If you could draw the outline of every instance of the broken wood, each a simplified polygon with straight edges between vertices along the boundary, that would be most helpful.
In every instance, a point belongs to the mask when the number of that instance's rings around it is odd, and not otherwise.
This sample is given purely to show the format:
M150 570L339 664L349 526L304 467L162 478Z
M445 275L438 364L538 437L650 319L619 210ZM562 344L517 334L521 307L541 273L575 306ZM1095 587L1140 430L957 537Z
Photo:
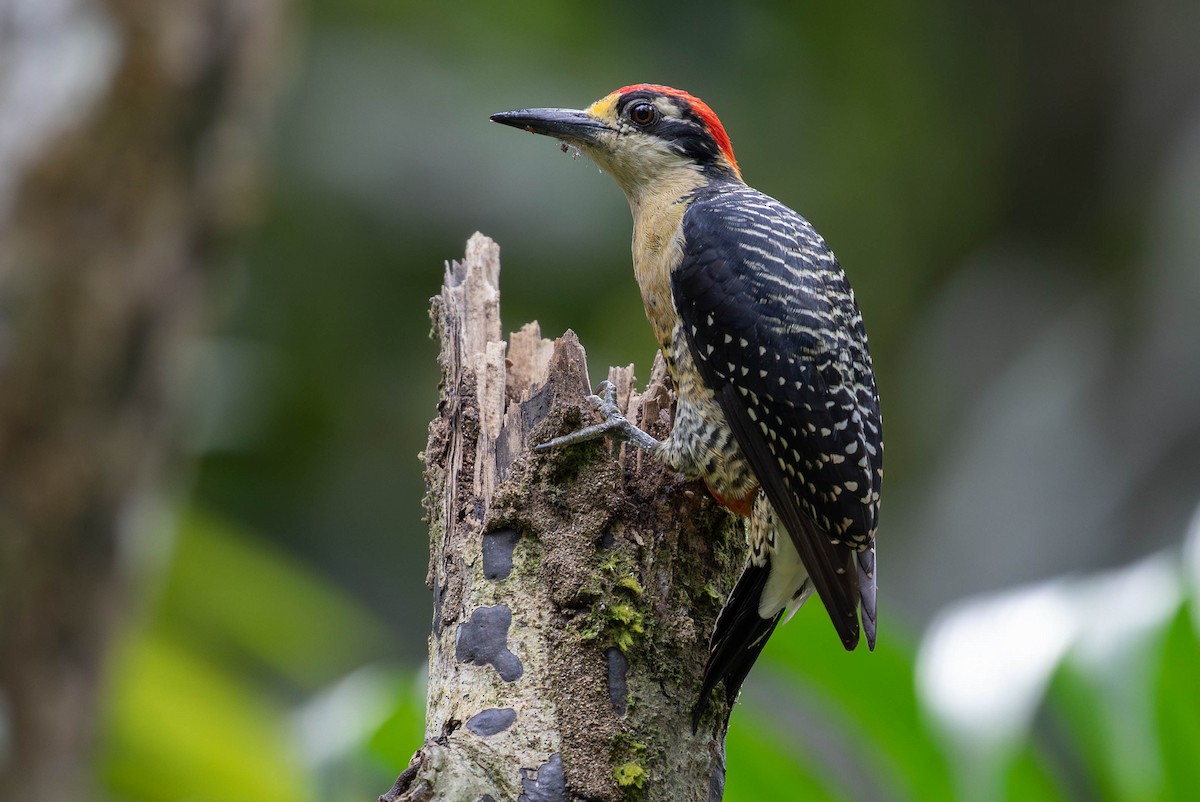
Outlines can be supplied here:
M441 341L442 397L424 455L431 556L427 583L434 593L425 742L395 785L381 800L672 800L720 800L724 784L725 706L715 700L694 736L690 721L714 621L745 560L741 523L711 499L700 482L685 482L642 453L601 441L534 454L531 447L591 421L584 398L591 390L583 348L572 331L553 341L543 339L535 322L502 340L499 310L499 247L478 233L468 243L465 261L448 264L442 293L431 302L434 328ZM632 365L608 371L628 418L657 437L669 433L674 396L660 356L645 391L635 389Z

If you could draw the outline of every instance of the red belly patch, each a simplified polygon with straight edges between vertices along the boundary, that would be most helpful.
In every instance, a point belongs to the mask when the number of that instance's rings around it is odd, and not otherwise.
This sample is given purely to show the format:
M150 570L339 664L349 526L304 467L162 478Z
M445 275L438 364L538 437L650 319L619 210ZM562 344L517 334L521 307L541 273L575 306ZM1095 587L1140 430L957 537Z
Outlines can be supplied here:
M727 497L723 496L706 481L706 485L710 493L716 501L740 516L749 516L753 506L753 502L758 490L757 486L752 487L744 495Z

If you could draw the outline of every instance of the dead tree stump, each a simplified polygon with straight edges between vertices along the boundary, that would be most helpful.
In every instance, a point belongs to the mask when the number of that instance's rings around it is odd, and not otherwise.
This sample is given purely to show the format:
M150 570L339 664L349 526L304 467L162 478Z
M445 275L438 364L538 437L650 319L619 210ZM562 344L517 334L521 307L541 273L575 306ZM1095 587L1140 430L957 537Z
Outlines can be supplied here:
M512 800L548 802L575 800L719 800L723 791L725 710L718 698L693 736L690 719L715 618L745 559L741 523L711 499L701 483L682 481L636 450L599 442L534 454L530 447L591 421L584 399L590 389L583 349L572 331L553 341L543 339L535 322L502 341L499 311L499 247L478 233L468 243L465 262L448 263L442 294L432 300L433 326L441 341L442 386L438 417L430 424L425 461L431 557L428 584L434 593L425 742L385 800ZM669 431L674 400L660 356L645 392L634 390L632 366L609 371L627 416L660 438Z

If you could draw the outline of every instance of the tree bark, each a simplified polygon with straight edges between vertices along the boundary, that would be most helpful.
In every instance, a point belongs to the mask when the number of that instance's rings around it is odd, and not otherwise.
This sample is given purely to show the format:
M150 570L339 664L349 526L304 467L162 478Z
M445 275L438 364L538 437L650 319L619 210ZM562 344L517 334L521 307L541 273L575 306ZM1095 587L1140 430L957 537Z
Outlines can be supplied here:
M741 523L710 498L702 483L682 481L642 452L602 441L535 454L530 446L583 426L585 398L590 389L583 349L572 331L551 343L531 323L502 341L499 311L499 248L478 233L468 243L465 262L448 264L442 294L432 300L432 319L441 343L442 393L425 454L431 558L428 583L434 594L425 742L384 800L518 800L532 802L642 800L720 800L724 783L724 740L727 711L718 697L694 735L690 723L713 623L745 559ZM608 373L630 418L659 438L670 430L673 398L660 356L645 392L634 391L632 365Z
M205 275L253 208L256 146L267 122L283 0L10 0L0 5L0 118L5 120L0 141L0 800L87 799L86 781L104 660L131 571L130 530L160 485L172 448L182 336L197 323Z

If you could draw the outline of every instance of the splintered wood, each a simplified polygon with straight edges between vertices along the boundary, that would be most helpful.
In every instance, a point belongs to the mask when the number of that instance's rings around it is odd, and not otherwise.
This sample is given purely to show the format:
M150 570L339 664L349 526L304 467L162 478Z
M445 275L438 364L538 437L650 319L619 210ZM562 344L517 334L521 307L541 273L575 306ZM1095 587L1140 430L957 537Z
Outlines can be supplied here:
M480 233L470 239L464 261L448 263L443 290L432 302L432 319L441 344L442 393L424 456L431 549L428 582L434 595L425 743L384 800L478 799L619 800L636 788L648 800L719 800L724 778L724 711L718 703L698 735L691 735L690 717L711 630L724 595L736 579L745 552L739 525L696 484L682 482L640 451L600 441L534 454L530 447L593 421L585 397L592 391L583 348L572 331L550 341L533 322L502 340L499 299L499 247ZM660 357L645 391L637 392L632 365L608 371L629 419L659 438L669 433L673 399Z

